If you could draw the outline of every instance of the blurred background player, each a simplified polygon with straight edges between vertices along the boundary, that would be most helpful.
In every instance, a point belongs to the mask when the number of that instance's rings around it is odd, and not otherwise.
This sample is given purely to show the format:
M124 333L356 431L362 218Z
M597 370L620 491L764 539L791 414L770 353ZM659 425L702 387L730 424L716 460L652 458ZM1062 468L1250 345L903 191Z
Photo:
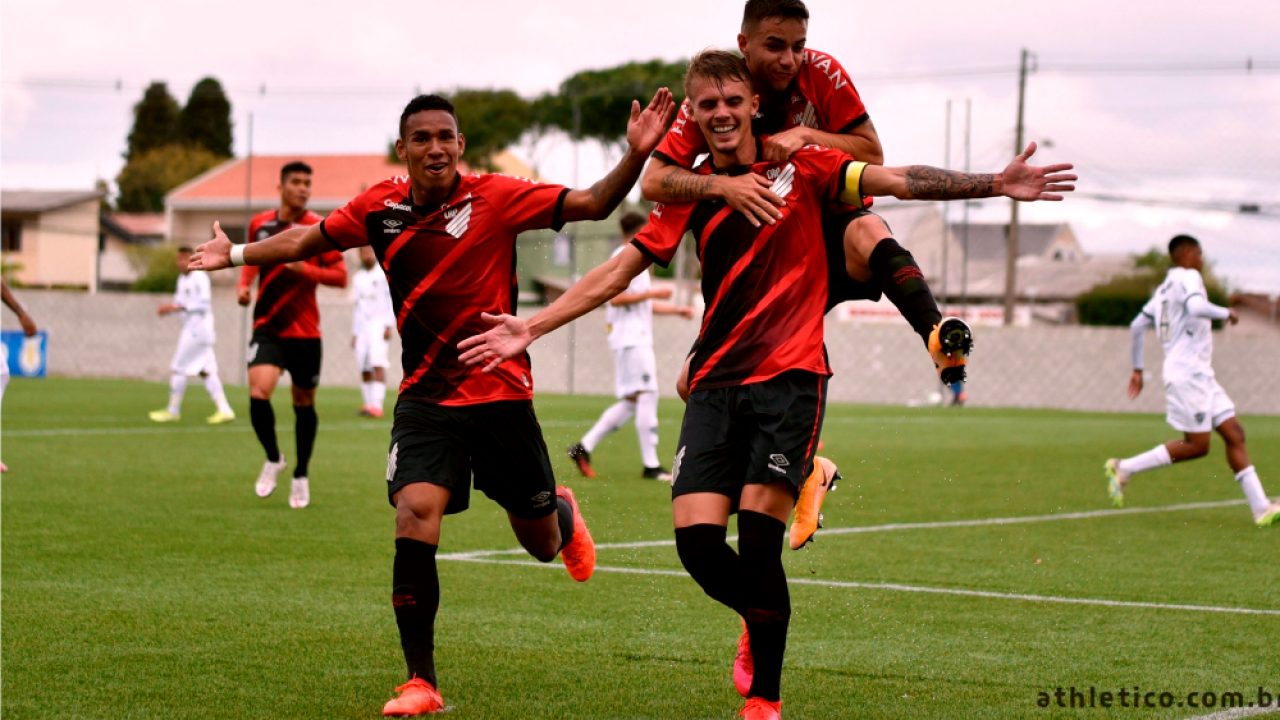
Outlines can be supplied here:
M244 266L237 289L238 303L249 305L253 280L258 279L258 295L253 311L254 323L248 356L248 377L250 388L250 420L267 457L255 485L255 493L264 499L274 492L279 472L287 466L277 441L271 397L283 371L289 372L295 421L296 459L288 505L298 510L310 504L308 466L319 424L314 404L322 363L322 344L315 292L318 284L345 287L348 278L342 254L334 250L301 261L258 267ZM311 193L312 169L304 162L291 162L281 168L280 178L281 207L255 215L249 226L249 243L259 242L296 226L308 226L320 223L321 217L305 208Z
M1132 475L1176 463L1208 455L1212 430L1216 429L1226 444L1226 458L1248 502L1257 527L1280 525L1280 501L1269 501L1248 455L1243 428L1236 417L1234 404L1217 381L1211 364L1212 352L1212 320L1239 321L1235 311L1209 303L1201 273L1204 262L1200 243L1190 235L1177 235L1169 242L1169 252L1174 266L1131 325L1133 371L1128 386L1129 398L1137 398L1143 388L1143 340L1146 329L1154 327L1164 350L1162 375L1165 386L1168 424L1185 434L1183 440L1173 440L1130 458L1106 460L1105 470L1110 498L1118 508L1124 505L1124 492Z
M752 75L753 86L760 99L760 110L752 120L753 132L762 139L763 158L781 162L805 145L818 145L844 151L856 160L883 165L884 154L878 134L848 72L833 56L806 47L809 13L802 0L747 0L736 44ZM888 298L922 339L944 384L962 383L973 338L968 324L956 317L943 318L923 273L910 252L899 244L885 221L868 210L870 204L854 206L833 203L824 210L824 231L829 271L828 309L847 300ZM773 182L756 174L710 177L689 172L696 158L707 151L707 144L690 121L690 107L686 100L641 180L645 198L659 203L720 199L757 225L779 219L781 199L771 188ZM688 390L684 370L678 382L682 397Z
M188 265L193 249L184 245L176 250L176 263L180 273L172 301L157 308L157 315L161 317L180 312L184 317L184 322L171 364L170 393L167 408L150 412L148 417L155 422L177 422L180 418L182 402L189 376L197 375L203 379L205 387L216 407L216 411L206 419L209 424L218 424L233 421L236 417L227 400L219 377L214 349L215 333L210 279L205 272L191 272Z
M4 305L10 309L17 317L24 335L29 338L35 336L39 331L35 322L23 306L12 293L4 281L0 279L0 291ZM2 401L4 392L10 379L7 357L4 362L0 363L0 401ZM0 461L0 472L7 472L8 468L4 463Z
M396 321L385 273L379 266L372 246L362 246L359 250L361 266L352 276L352 288L355 301L353 309L352 343L361 377L362 405L360 415L382 418L386 390L386 373L388 365L388 347Z
M658 398L652 324L654 314L676 314L688 319L693 317L693 308L654 301L671 298L671 289L652 289L650 274L647 270L634 277L625 290L610 301L606 309L609 344L614 356L616 402L604 411L595 424L568 452L582 474L588 478L596 476L591 463L591 453L604 437L617 430L634 416L643 469L642 478L671 482L671 474L660 464L658 452ZM644 215L630 211L620 218L621 244L612 254L620 253L647 222Z
M487 317L516 310L516 235L540 227L559 230L567 222L607 218L630 190L670 119L675 99L662 87L644 109L634 100L626 130L627 150L615 168L588 189L577 189L498 174L459 174L457 162L466 145L452 102L433 94L413 98L401 113L396 150L408 173L374 185L316 226L293 230L253 247L233 247L215 223L215 238L196 250L195 266L214 269L233 264L260 265L310 257L330 249L372 245L385 271L400 322L404 376L396 405L385 474L388 501L396 508L392 599L408 677L382 709L385 716L410 716L444 711L434 663L434 626L441 599L437 559L444 516L468 509L472 485L503 507L517 540L531 556L546 563L560 556L572 579L585 583L595 570L595 547L571 489L556 485L546 444L534 412L531 362L526 353L484 373L461 361L458 342L488 327Z

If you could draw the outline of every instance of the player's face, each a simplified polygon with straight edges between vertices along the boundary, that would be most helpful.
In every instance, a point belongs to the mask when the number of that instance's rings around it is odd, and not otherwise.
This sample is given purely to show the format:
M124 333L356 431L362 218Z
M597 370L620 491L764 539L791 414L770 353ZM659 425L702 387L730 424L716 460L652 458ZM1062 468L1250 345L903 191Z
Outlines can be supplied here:
M757 88L766 88L776 92L785 91L797 75L804 58L804 50L807 38L807 22L792 18L767 18L758 22L748 34L738 34L739 48L747 64Z
M184 274L188 272L188 265L192 253L180 252L176 256L176 265L179 272Z
M750 146L754 141L751 131L751 119L758 106L758 100L747 83L740 80L729 79L722 82L716 78L696 77L690 82L689 99L693 109L693 117L716 158L718 164L723 164L731 156L737 156L740 150Z
M376 257L373 248L369 246L362 246L359 251L360 258L362 265L366 270L370 270L374 268L376 264Z
M279 187L281 194L282 205L298 211L305 209L311 194L312 177L309 173L295 172L285 176Z
M413 114L406 119L404 135L396 142L397 155L406 162L409 174L415 185L429 191L451 188L457 173L457 163L466 142L458 129L455 117L444 110L425 110Z

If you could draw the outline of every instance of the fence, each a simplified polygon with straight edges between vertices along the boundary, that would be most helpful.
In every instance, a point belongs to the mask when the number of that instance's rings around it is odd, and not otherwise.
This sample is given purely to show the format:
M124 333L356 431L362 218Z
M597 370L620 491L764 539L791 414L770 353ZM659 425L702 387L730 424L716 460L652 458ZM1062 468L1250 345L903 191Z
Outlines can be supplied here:
M972 406L1029 407L1100 411L1163 412L1160 372L1161 351L1152 334L1147 337L1148 390L1134 402L1125 395L1130 366L1127 329L1067 326L1018 328L978 327L968 389ZM155 317L155 308L166 299L161 295L20 290L19 295L41 327L49 329L49 369L50 375L164 380L181 320ZM828 397L835 402L909 405L922 403L939 390L934 372L918 337L903 323L827 322L827 347L835 373ZM597 311L542 339L531 349L537 390L544 392L610 395L613 391L612 356L605 339L603 311ZM1274 359L1280 356L1280 331L1266 326L1245 332L1233 327L1215 335L1215 369L1241 414L1280 414L1280 373L1275 372ZM321 287L319 297L324 343L323 385L355 386L359 379L350 345L350 303L344 292ZM244 383L244 350L249 324L246 310L235 304L230 288L215 289L216 352L224 382ZM673 396L676 373L697 332L697 322L663 315L654 319L661 395ZM393 339L389 386L400 382L398 340ZM6 328L15 324L11 315L5 314ZM520 309L527 317L534 308Z

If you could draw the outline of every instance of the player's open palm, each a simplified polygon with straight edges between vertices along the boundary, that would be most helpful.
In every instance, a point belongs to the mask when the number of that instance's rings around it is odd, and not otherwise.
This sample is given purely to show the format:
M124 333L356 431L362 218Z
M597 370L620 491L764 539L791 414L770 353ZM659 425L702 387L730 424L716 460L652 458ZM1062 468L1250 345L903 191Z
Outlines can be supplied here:
M193 270L201 270L208 271L231 267L230 254L232 243L221 228L219 221L214 221L213 226L213 238L197 247L189 260L189 268Z
M1003 184L1003 191L1006 196L1017 200L1028 201L1042 200L1059 201L1063 199L1061 193L1073 191L1077 175L1064 172L1072 169L1074 165L1065 163L1046 166L1031 166L1027 162L1037 149L1037 143L1033 142L1007 166L1002 174Z
M509 314L498 314L482 313L481 317L484 322L493 324L492 328L482 334L469 337L459 343L458 348L461 352L458 358L468 365L484 363L483 372L490 372L506 360L523 353L532 342L532 337L525 320Z
M662 87L655 94L647 106L642 110L638 101L633 101L626 135L629 146L638 152L648 154L655 148L665 133L675 108L675 102L672 94L668 88Z

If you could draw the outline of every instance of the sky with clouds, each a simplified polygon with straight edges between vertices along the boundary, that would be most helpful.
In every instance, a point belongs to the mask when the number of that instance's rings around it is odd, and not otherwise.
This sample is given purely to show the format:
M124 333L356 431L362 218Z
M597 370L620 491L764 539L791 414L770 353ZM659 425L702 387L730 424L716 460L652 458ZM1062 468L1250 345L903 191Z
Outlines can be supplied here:
M1070 3L810 0L809 46L835 55L851 74L882 137L888 164L945 164L946 103L952 100L952 167L963 165L964 101L972 106L970 152L973 170L997 170L1013 155L1018 60L1023 47L1032 52L1034 69L1027 81L1026 138L1042 142L1041 161L1076 163L1083 193L1161 201L1158 205L1075 198L1064 203L1023 206L1025 222L1070 221L1089 252L1132 252L1163 244L1170 235L1187 230L1200 236L1219 271L1240 288L1280 293L1280 47L1280 3L1272 0L1128 0L1076 0ZM576 71L653 58L678 60L706 47L733 47L741 12L741 0L652 0L624 5L553 0L534 3L492 0L369 6L327 0L299 3L191 0L97 3L80 0L6 0L0 7L0 182L6 188L86 188L119 172L133 105L149 82L162 79L181 102L200 77L217 76L232 99L238 155L248 151L248 115L253 113L253 150L262 154L383 152L404 103L416 92L468 87L510 88L529 97L548 91ZM588 144L575 153L563 137L515 148L551 180L588 183L604 172L611 150ZM1007 202L986 201L973 215L978 222L1007 220ZM1262 213L1244 215L1232 209L1241 203L1258 204Z

